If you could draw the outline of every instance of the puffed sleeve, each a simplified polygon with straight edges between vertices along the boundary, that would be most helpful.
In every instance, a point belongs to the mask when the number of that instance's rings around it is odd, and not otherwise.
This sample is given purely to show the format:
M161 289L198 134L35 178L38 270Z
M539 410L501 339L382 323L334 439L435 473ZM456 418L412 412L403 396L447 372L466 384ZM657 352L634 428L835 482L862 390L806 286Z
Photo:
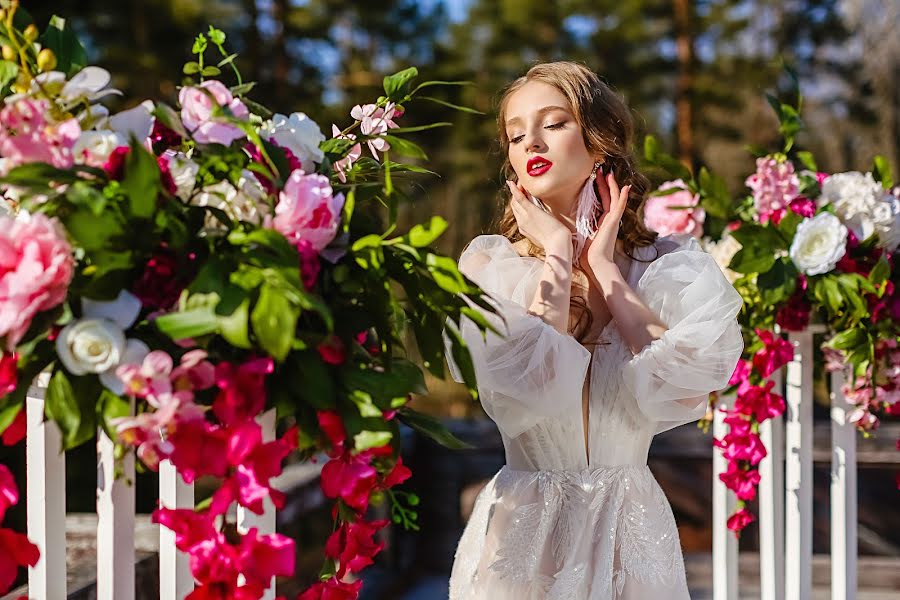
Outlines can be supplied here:
M463 317L460 332L470 351L483 407L505 435L512 438L527 430L543 419L574 411L580 415L582 392L591 353L571 336L561 333L540 318L527 312L543 266L542 259L520 256L505 237L498 235L483 235L475 238L464 251L459 262L460 271L476 283L490 295L488 299L505 319L505 323L496 315L481 311L498 330L505 333L504 338L490 331L485 337L470 319ZM463 381L459 370L447 351L451 374L456 381ZM444 332L445 343L449 345L449 338Z
M623 382L635 398L642 418L656 421L658 433L698 419L705 414L709 393L725 387L742 353L743 343L740 327L736 319L742 305L742 299L723 274L714 259L700 247L695 239L689 238L676 243L675 249L662 255L650 264L640 278L636 290L648 306L667 325L668 330L632 358L623 368Z

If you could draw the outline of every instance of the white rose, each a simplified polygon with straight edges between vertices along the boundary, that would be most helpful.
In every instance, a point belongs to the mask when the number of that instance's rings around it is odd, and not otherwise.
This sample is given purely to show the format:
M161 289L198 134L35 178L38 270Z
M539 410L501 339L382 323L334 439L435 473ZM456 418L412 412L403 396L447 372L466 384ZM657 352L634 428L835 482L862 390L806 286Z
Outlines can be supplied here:
M121 135L112 131L83 131L73 146L73 154L76 162L86 164L91 166L100 167L107 162L111 153L118 147L127 146L129 142Z
M203 190L192 198L191 203L198 206L210 206L222 210L232 219L253 223L257 225L261 224L268 207L266 203L267 193L258 182L252 172L245 169L239 182L239 189L227 181L221 181L203 188ZM217 227L216 223L208 222L206 226Z
M826 273L832 270L845 253L848 230L835 215L825 212L819 214L812 218L805 218L798 226L789 253L792 260L799 270L808 275L814 275Z
M820 204L831 203L836 214L853 232L856 237L861 241L874 234L878 235L878 246L890 249L895 248L900 244L900 204L892 194L884 189L880 183L875 180L871 173L853 172L833 174L823 182Z
M314 163L321 163L324 158L324 154L318 145L326 139L316 123L305 114L295 112L288 117L282 114L275 114L272 120L264 123L260 130L261 136L283 147L287 148L301 161L303 170L308 173L314 172Z
M169 165L169 170L177 189L176 195L183 201L188 201L194 189L196 182L196 178L199 171L199 165L189 158L182 152L175 152L167 150L163 155L167 157Z
M149 351L145 343L136 339L126 339L124 331L135 322L141 307L140 301L128 292L122 291L114 301L101 301L83 300L83 317L70 323L60 331L55 343L58 356L67 370L74 375L98 374L102 383L113 392L121 394L125 386L115 374L116 367L124 363L140 363Z
M743 246L726 230L723 234L722 238L717 242L708 241L704 242L705 250L713 257L728 280L733 283L742 275L727 268L734 256Z

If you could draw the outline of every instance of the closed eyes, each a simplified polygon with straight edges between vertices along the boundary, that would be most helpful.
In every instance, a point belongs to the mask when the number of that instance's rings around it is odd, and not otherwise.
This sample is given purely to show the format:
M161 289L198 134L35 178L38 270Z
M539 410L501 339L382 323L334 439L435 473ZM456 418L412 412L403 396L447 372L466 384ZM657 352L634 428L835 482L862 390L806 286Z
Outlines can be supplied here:
M544 127L546 129L552 130L561 129L566 123L566 121L562 121L557 123L551 124ZM524 138L524 135L519 135L510 139L510 144L516 144Z

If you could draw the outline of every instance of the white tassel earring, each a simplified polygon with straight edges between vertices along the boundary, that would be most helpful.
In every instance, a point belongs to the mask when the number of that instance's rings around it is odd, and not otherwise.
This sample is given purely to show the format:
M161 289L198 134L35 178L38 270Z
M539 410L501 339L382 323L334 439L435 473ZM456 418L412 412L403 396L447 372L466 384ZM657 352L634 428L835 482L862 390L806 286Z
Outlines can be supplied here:
M599 204L595 188L595 183L597 176L597 172L602 163L597 161L580 194L575 219L576 231L575 235L576 239L574 257L579 258L587 240L597 229L599 217L597 208Z

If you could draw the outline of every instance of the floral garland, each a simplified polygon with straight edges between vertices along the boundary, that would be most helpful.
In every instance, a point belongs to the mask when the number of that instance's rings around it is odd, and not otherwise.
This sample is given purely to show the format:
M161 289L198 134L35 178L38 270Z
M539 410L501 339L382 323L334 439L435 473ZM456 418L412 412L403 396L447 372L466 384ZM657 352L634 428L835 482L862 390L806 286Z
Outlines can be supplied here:
M782 416L786 406L769 377L793 358L793 346L777 332L804 331L813 317L835 332L823 345L827 372L842 370L849 374L842 393L855 408L848 418L865 436L876 430L881 419L900 416L900 298L896 252L900 239L900 187L895 187L886 159L876 156L872 172L825 173L818 170L812 154L794 149L794 139L802 125L799 116L802 99L796 89L797 107L768 96L778 117L784 144L780 152L757 151L756 171L744 181L751 194L733 202L722 179L702 167L697 177L671 157L660 152L652 136L645 140L646 161L680 178L665 183L649 198L643 215L648 226L662 234L687 234L702 238L706 227L706 247L745 300L740 320L745 333L745 356L738 364L725 392L736 396L733 406L724 410L728 433L714 442L728 461L727 470L718 477L739 498L736 509L726 525L737 534L756 518L746 504L755 499L760 477L758 465L768 453L758 434L761 422ZM700 425L707 430L711 420L708 416ZM717 394L711 395L714 410Z
M412 475L399 456L400 421L451 447L466 447L434 420L407 407L411 394L426 392L422 369L402 356L408 323L426 369L441 378L444 367L443 324L474 313L470 303L492 311L480 290L458 272L455 261L429 249L447 226L439 217L392 238L397 204L404 196L403 182L428 170L391 159L391 154L425 159L422 149L402 135L448 124L401 127L397 122L420 90L441 82L414 83L415 67L384 78L384 97L351 109L352 124L342 129L333 124L330 140L305 113L275 114L249 98L254 83L243 81L221 31L214 28L196 38L176 107L149 101L113 115L99 100L114 94L107 71L86 64L84 48L61 19L54 18L42 36L17 1L0 1L0 99L0 431L6 444L18 443L25 434L24 398L29 384L43 371L50 375L45 402L46 417L58 424L66 450L86 442L101 428L125 451L134 449L144 467L153 470L168 459L186 483L210 475L220 482L212 496L194 508L158 507L151 519L173 531L178 549L188 554L196 587L188 597L260 598L274 577L294 575L295 541L278 533L240 532L227 516L234 503L260 515L266 502L281 508L286 498L271 485L290 454L306 461L325 451L320 487L332 504L333 527L319 579L298 598L355 598L362 584L347 577L365 568L384 545L373 536L390 521L367 519L368 507L388 502L393 523L416 529L417 496L396 488ZM0 556L0 592L11 586L19 565L36 563L38 549L0 528ZM476 378L463 341L455 338L451 349L474 396ZM266 410L275 410L282 435L268 442L257 418ZM18 497L5 466L0 471L0 513ZM222 69L229 69L237 82L230 87L222 81Z

